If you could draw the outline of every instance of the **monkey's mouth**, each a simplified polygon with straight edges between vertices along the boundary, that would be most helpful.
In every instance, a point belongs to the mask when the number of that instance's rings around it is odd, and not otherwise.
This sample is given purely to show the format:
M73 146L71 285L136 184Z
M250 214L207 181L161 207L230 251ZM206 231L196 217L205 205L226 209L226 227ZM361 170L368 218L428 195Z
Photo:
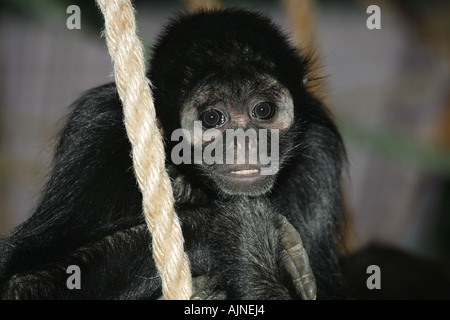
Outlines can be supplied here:
M241 195L256 196L267 192L272 186L274 181L273 176L265 175L263 171L264 166L258 165L243 164L241 165L227 165L218 167L214 170L216 183L219 188L223 193L231 195Z
M252 180L256 179L261 178L261 171L259 166L253 165L252 166L246 165L236 166L236 165L224 172L226 177L230 178L234 180Z
M231 175L250 176L255 176L260 174L260 170L258 169L238 169L240 170L235 170L230 172Z

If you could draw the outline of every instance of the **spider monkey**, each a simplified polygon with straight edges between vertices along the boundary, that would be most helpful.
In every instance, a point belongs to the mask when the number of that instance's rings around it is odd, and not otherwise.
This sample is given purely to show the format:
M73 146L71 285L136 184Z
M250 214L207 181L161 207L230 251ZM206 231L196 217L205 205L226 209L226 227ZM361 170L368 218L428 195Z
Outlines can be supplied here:
M336 250L342 213L340 180L345 153L341 137L324 104L313 94L307 77L311 64L311 56L300 54L275 24L262 14L236 9L224 9L177 16L166 25L153 48L148 76L152 83L156 113L165 139L166 167L172 182L176 211L179 217L194 279L209 279L210 293L228 299L301 299L293 283L292 276L282 263L282 216L302 236L317 284L317 299L332 299L341 297L341 277ZM91 90L77 101L60 136L50 176L34 214L0 243L0 297L6 299L153 299L161 297L161 282L151 255L151 239L143 219L141 197L132 168L131 147L124 128L122 108L115 85L111 83ZM229 130L277 130L278 166L273 174L262 174L269 167L258 157L255 163L249 163L249 156L256 152L256 146L247 141L232 150L234 157L239 148L247 151L244 163L174 163L172 155L180 140L172 140L172 133L179 128L193 134L197 122L203 133L212 128L222 135ZM66 269L71 265L78 265L81 271L81 290L68 290ZM204 151L213 144L212 140L192 142L190 146ZM269 142L276 138L271 134L266 138ZM227 151L216 146L215 152Z

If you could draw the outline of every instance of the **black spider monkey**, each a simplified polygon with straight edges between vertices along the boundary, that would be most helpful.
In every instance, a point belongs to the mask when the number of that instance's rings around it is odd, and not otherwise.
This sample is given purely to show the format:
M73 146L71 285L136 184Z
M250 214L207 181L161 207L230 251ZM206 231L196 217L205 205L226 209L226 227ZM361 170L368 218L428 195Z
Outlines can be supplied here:
M225 299L284 299L299 298L281 261L280 227L279 214L283 214L302 236L317 283L317 298L322 299L341 298L341 279L336 250L341 214L341 170L345 155L341 138L323 103L315 97L305 82L311 62L308 56L302 56L272 22L263 15L234 9L179 15L165 27L154 48L148 75L154 86L155 105L166 143L167 169L172 180L177 212L181 222L193 277L205 276L215 280L213 291L223 292ZM78 100L61 134L49 180L34 214L0 243L0 296L5 299L26 298L57 299L81 298L124 299L153 299L161 296L161 283L151 256L151 240L142 217L141 196L133 173L129 142L124 128L122 109L114 84L108 84L91 90ZM261 175L266 166L260 160L255 164L173 164L172 152L179 141L172 141L171 134L179 127L192 134L194 121L201 121L202 130L213 128L221 132L231 129L279 129L279 171L272 175ZM81 289L68 290L66 268L75 264L81 269ZM199 147L204 151L209 143L201 142ZM252 147L246 143L245 150L252 152Z

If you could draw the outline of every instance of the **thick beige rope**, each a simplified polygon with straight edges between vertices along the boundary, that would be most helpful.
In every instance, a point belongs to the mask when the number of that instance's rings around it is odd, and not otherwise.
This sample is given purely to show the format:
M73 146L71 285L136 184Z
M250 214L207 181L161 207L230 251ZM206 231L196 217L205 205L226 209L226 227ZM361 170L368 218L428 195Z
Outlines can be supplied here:
M163 141L157 124L150 84L145 74L145 63L143 47L136 34L136 26L133 7L130 0L96 0L105 18L105 32L109 52L113 60L115 79L119 95L122 101L124 112L124 120L128 136L132 145L132 155L136 177L143 196L143 210L148 227L152 235L153 256L162 280L163 295L165 299L190 299L192 291L192 283L188 259L183 248L184 241L178 218L173 209L174 200L170 180L164 166L165 158Z

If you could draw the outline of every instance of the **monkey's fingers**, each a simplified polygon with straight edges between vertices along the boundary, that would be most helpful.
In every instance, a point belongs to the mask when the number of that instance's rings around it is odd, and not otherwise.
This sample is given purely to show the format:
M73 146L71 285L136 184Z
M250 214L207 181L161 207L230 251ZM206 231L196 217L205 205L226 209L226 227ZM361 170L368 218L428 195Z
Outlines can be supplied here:
M281 252L283 264L287 271L293 279L293 283L297 293L298 293L303 300L316 300L316 282L309 261L308 255L305 249L300 235L297 231L288 221L284 216L280 215L281 227L281 244L283 248L282 252Z
M193 293L190 300L222 300L226 298L225 292L216 289L217 284L217 280L215 277L203 276L199 276L192 279L193 286Z

